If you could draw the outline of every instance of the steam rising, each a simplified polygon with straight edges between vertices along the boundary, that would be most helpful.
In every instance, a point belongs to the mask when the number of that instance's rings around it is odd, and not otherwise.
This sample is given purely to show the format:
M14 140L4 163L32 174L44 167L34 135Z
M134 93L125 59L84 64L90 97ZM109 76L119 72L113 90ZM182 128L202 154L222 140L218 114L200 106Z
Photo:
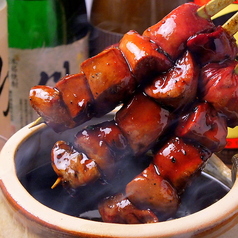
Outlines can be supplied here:
M19 179L31 195L43 204L57 211L73 216L100 221L100 215L97 210L97 202L104 198L107 195L113 194L123 189L128 180L132 179L134 175L129 176L124 174L119 174L112 184L105 183L105 181L99 181L96 183L89 186L82 187L78 190L66 189L61 186L59 186L54 189L50 188L56 178L56 176L50 164L46 164L34 170ZM182 195L181 199L181 203L175 217L169 218L171 219L186 216L205 208L222 198L230 189L212 177L202 172L202 175L194 179L191 184ZM138 171L134 172L138 174Z

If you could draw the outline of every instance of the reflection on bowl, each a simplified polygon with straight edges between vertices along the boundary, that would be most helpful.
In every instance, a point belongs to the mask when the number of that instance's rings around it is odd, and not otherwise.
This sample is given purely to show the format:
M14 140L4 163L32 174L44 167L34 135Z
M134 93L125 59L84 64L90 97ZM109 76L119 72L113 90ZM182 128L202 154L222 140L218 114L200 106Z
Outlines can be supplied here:
M202 189L203 195L199 191L196 195L193 191L188 189L184 195L190 198L189 203L185 203L181 206L186 206L191 209L177 216L183 216L183 217L152 224L131 225L104 223L100 221L100 216L96 221L75 217L75 214L71 213L74 208L65 214L62 211L62 205L60 200L63 196L58 196L59 209L40 199L37 190L31 188L46 186L43 182L47 176L55 176L46 172L39 180L34 181L30 181L32 171L44 168L50 170L49 163L49 157L52 146L58 139L73 141L72 135L77 131L73 130L58 134L55 133L43 124L30 129L27 125L10 138L5 145L0 156L0 172L1 202L0 200L1 211L5 215L0 217L0 227L3 232L3 237L8 237L14 232L13 238L24 237L56 237L138 237L189 237L193 236L198 237L235 237L238 231L238 199L235 199L238 193L238 182L236 182L227 194L230 178L224 178L228 182L224 184L217 182L211 186L219 191L219 197L216 196L210 200L213 204L207 204L203 207L200 206L201 211L192 210L194 204L204 204L199 199L204 199L205 195L209 193L206 187ZM206 172L200 177L205 185L212 178ZM95 120L91 122L95 125ZM197 183L198 179L192 183ZM50 181L49 186L53 185ZM63 191L56 190L59 193Z

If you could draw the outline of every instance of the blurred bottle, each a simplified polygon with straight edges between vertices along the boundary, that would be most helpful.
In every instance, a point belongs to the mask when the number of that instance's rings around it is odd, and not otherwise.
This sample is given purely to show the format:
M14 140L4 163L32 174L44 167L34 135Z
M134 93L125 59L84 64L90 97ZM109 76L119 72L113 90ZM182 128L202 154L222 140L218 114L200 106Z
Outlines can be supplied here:
M86 9L85 0L7 0L8 6L9 53L9 58L10 96L11 122L17 130L36 119L37 115L30 106L28 97L30 88L35 85L48 85L52 86L62 77L67 74L71 74L79 72L79 64L88 57L88 33L89 27Z
M0 36L0 151L2 147L7 138L9 138L11 134L10 120L9 107L9 88L8 67L8 44L7 23L7 8L6 1L4 0L0 0L0 23L1 27Z
M173 9L182 4L190 1L184 0L118 0L94 0L92 4L90 20L92 27L92 31L90 39L90 56L97 54L110 45L117 43L127 31L131 30L135 30L139 33L142 34L145 29L159 21Z

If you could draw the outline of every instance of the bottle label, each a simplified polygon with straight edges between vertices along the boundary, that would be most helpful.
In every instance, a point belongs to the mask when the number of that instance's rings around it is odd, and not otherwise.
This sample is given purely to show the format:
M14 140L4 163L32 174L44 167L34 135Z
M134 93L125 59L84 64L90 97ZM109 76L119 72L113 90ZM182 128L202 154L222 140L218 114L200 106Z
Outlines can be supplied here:
M0 36L0 150L4 143L3 143L5 139L9 138L12 133L11 132L9 104L9 87L8 66L8 49L7 20L7 16L6 5L2 4L0 4L0 23L1 27Z
M10 84L10 100L11 120L15 130L16 131L31 122L35 120L38 116L29 103L29 92L32 87L36 85L43 85L54 86L57 81L67 74L79 73L80 69L80 65L88 56L88 34L87 36L71 44L49 48L23 49L9 48L9 54L10 66L9 70Z

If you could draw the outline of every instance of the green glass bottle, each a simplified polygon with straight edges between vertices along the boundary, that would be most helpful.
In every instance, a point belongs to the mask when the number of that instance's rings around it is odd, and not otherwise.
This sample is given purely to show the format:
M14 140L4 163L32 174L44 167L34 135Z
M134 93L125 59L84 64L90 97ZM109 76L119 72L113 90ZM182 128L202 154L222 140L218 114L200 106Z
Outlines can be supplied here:
M52 86L62 77L67 74L71 74L79 72L79 64L88 57L88 25L86 8L84 0L7 0L8 6L9 54L10 99L11 119L12 123L15 128L15 131L36 119L37 116L30 106L28 97L30 88L35 85L48 85Z

